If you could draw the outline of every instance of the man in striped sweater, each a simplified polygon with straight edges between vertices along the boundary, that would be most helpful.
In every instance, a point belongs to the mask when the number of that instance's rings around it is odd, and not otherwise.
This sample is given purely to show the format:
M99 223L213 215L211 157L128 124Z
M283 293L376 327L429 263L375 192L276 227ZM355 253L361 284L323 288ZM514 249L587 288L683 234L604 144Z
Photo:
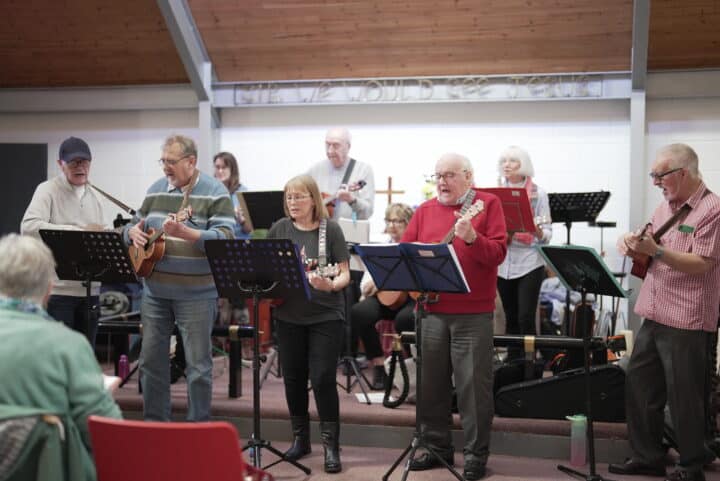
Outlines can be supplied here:
M193 140L177 134L166 139L160 161L165 176L151 185L143 203L132 223L124 228L125 240L139 248L145 247L150 238L148 229L163 230L165 234L165 253L144 281L141 315L143 327L143 341L140 362L141 381L143 386L145 420L169 421L171 412L170 395L170 337L176 323L184 345L187 366L186 373L188 389L188 421L205 421L209 419L212 390L212 366L211 333L215 315L218 295L203 246L206 240L231 238L235 221L232 203L226 188L217 180L199 171L197 167L197 149ZM178 214L185 211L191 216L185 220Z

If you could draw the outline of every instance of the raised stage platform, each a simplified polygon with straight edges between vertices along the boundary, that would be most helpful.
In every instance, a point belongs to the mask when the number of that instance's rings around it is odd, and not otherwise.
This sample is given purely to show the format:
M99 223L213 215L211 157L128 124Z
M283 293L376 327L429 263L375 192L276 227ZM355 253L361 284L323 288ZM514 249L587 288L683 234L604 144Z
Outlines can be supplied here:
M406 403L395 409L386 408L379 404L368 405L357 400L356 394L361 392L356 384L350 393L345 392L346 378L339 370L337 380L343 387L338 387L342 428L341 441L343 445L386 448L405 448L412 438L415 420L415 406ZM495 454L541 458L564 459L568 458L570 421L495 417L490 450ZM242 395L234 400L228 397L228 367L226 358L215 358L212 413L214 418L231 421L237 426L242 436L252 431L252 369L242 368ZM263 384L261 391L261 431L263 438L274 441L282 448L291 438L286 402L281 378L275 377L271 372ZM594 426L596 439L596 460L604 463L623 459L629 452L625 424L596 422ZM114 394L126 417L139 419L142 414L142 398L138 391L137 374L126 385ZM171 387L173 414L179 421L183 419L187 409L186 388L183 378ZM462 447L462 434L459 423L459 415L454 415L456 447ZM316 431L318 418L313 400L311 400L311 418ZM319 439L317 430L314 439Z

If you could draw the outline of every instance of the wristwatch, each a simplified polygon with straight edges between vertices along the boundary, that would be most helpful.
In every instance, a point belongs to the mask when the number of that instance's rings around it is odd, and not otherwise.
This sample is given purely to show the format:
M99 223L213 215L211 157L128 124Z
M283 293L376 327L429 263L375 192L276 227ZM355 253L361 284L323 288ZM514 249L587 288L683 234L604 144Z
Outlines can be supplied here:
M653 259L659 259L663 256L664 252L664 250L663 248L658 246L653 256Z

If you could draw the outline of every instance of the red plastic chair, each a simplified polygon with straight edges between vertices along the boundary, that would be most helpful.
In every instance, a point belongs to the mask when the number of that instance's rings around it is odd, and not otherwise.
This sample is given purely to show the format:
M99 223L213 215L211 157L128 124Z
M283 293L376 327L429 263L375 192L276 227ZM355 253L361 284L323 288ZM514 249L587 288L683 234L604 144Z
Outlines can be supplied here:
M88 422L95 462L99 481L157 481L161 480L184 481L210 480L217 481L274 481L272 476L245 463L243 458L238 435L233 425L226 422L189 423L171 422L167 423L121 420L90 416Z

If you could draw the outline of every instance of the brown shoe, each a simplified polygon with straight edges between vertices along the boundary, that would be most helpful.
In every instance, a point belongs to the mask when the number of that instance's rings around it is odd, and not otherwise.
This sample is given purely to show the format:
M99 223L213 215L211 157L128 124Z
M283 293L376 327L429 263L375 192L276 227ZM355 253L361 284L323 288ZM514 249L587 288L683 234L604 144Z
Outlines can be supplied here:
M660 464L650 464L630 458L629 458L623 463L618 463L610 464L608 468L609 472L614 474L631 475L665 476L665 466Z

